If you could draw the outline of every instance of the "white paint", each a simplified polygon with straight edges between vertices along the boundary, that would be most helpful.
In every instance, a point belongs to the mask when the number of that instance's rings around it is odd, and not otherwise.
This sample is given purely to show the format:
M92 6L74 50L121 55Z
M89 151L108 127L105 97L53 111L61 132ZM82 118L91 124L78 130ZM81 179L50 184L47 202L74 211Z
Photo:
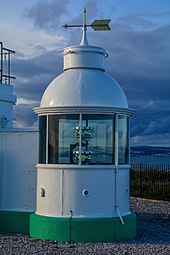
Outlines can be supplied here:
M117 169L112 166L80 166L52 165L38 164L37 167L38 174L37 195L37 205L36 214L54 217L69 217L71 209L73 212L73 217L111 217L118 216L115 206L115 190L114 186L115 178L115 170ZM119 176L118 180L119 192L119 211L122 216L130 214L129 207L129 166L119 166ZM46 197L41 197L41 187L45 189ZM86 196L82 195L84 190L86 190L90 193Z
M105 50L99 47L89 46L79 45L81 46L73 46L65 48L64 51L63 56L64 54L64 71L72 68L90 68L99 69L105 71L104 66Z
M123 91L116 81L111 77L102 71L90 69L71 69L61 74L53 80L47 88L43 95L41 102L40 108L49 107L70 107L74 106L74 107L78 106L85 107L105 107L128 108L127 100Z
M37 186L37 206L36 213L40 215L55 217L70 217L70 211L72 211L72 217L94 218L121 217L130 213L129 206L129 165L122 166L118 165L86 165L82 166L79 161L79 165L67 165L37 164L38 179ZM122 89L114 79L104 72L104 60L106 56L105 50L99 47L89 46L86 42L79 46L71 46L64 49L64 72L54 79L47 88L43 95L40 106L41 107L35 108L35 112L39 115L70 113L75 114L81 114L86 112L94 114L121 113L127 115L131 115L133 111L129 109L126 97ZM115 149L118 150L117 131L116 129L115 138ZM45 193L45 197L41 195L42 188Z
M54 79L47 88L43 95L41 102L40 108L49 107L71 107L82 106L89 107L87 106L95 107L93 106L101 107L128 108L128 105L126 97L122 89L114 79L104 72L104 62L106 54L105 50L99 47L86 45L81 45L77 46L72 46L65 48L63 53L64 59L64 72Z
M58 114L82 114L80 113L87 114L118 114L127 116L131 116L134 112L134 110L129 108L123 108L109 107L105 107L87 106L76 106L64 107L60 106L62 107L38 107L34 108L35 113L39 115L40 116Z
M34 131L18 129L1 129L0 134L0 198L0 211L35 211L36 185L36 175L35 166L38 159L38 145L39 135L38 131Z
M9 128L12 127L13 115L13 106L16 102L16 97L17 96L13 95L13 86L9 85L1 84L0 82L0 129L3 128L1 121L2 118L6 118L8 120L7 122L7 126L5 126Z

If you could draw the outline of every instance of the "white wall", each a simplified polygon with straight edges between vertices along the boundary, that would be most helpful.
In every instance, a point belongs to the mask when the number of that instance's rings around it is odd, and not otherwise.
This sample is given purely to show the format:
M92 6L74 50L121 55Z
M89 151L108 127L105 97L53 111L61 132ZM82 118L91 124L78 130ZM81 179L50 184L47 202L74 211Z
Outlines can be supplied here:
M16 101L16 97L17 96L13 95L13 86L9 85L1 84L0 82L0 121L2 117L6 117L8 119L7 126L5 126L9 128L12 127L13 115L13 103L14 105ZM0 129L1 127L1 121L0 123Z
M36 213L40 215L55 217L70 217L70 211L71 209L74 217L93 217L98 218L113 217L117 217L116 204L119 206L119 211L122 216L130 214L129 203L129 166L119 166L118 174L116 171L117 167L111 166L105 166L85 165L87 166L72 165L38 164L37 167L38 180L37 185L37 204ZM84 195L84 189L89 192L88 196ZM44 191L44 196L42 196L42 188ZM117 183L117 188L115 187L115 183ZM115 181L115 175L117 175L116 179Z
M0 210L13 211L34 211L36 202L36 170L35 166L38 161L38 154L39 134L37 130L15 129L8 130L0 129Z

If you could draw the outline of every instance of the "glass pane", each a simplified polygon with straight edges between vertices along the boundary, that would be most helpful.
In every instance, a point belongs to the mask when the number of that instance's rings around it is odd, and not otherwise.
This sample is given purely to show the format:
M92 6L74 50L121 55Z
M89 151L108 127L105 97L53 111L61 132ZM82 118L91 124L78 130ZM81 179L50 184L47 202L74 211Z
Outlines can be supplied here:
M80 149L79 147L80 137L81 132L81 140L82 141L81 148L81 164L94 164L98 165L107 164L114 164L114 115L90 114L82 114L82 127L80 133L80 123L78 114L74 115L69 114L65 115L54 115L48 116L48 164L55 164L57 163L62 164L79 164Z
M128 134L128 117L126 116L119 115L118 118L118 164L128 164L129 157Z
M39 163L41 163L45 164L46 162L46 116L43 116L39 117L39 133L40 131L39 136Z
M48 162L53 164L58 163L73 164L78 163L78 157L74 151L79 150L79 140L77 134L76 129L79 125L79 115L73 115L67 114L69 115L55 115L49 116L49 120L48 125L49 129L48 133L49 143L48 158Z
M61 116L59 120L59 140L58 159L58 163L66 163L75 164L79 162L79 153L79 137L77 131L78 129L79 131L79 115L64 115L66 116Z
M113 115L104 115L100 114L96 115L92 115L88 114L90 115L83 115L82 118L82 164L95 164L99 165L104 164L113 164Z
M58 163L58 120L59 116L55 115L50 115L52 116L48 116L48 164L53 164Z

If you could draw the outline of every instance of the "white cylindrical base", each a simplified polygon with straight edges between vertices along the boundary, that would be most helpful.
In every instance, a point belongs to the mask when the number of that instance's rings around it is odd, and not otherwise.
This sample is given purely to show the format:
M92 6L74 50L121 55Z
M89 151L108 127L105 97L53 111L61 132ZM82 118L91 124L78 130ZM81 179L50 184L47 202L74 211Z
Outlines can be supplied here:
M123 216L130 214L129 207L129 166L119 166L119 168L115 168L114 166L98 166L58 165L38 164L37 167L38 174L37 195L37 208L36 213L40 215L55 217L70 217L70 211L72 211L72 217L80 217L101 218L118 216L116 205L119 209L119 213ZM118 188L114 187L116 182Z

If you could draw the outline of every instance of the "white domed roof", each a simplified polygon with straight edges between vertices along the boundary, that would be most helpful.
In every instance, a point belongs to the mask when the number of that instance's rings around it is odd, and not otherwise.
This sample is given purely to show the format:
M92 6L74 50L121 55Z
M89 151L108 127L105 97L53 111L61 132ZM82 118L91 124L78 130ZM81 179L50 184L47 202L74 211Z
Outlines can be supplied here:
M39 108L35 108L36 114L42 114L53 113L61 110L64 111L63 108L69 112L78 107L79 107L84 111L88 110L93 109L97 107L96 111L98 111L100 107L102 107L101 111L107 108L109 112L113 108L119 109L123 109L127 112L129 111L126 97L123 91L116 81L111 77L104 72L104 60L108 55L103 48L95 46L89 46L86 35L86 30L87 29L83 28L83 35L81 45L75 46L70 46L65 48L63 53L64 61L64 72L54 79L49 85L43 95L40 106Z
M84 106L92 106L107 107L124 108L128 108L128 105L126 97L123 91L116 81L104 72L100 70L96 69L81 69L70 69L64 72L54 79L47 88L43 95L40 107L61 107Z

